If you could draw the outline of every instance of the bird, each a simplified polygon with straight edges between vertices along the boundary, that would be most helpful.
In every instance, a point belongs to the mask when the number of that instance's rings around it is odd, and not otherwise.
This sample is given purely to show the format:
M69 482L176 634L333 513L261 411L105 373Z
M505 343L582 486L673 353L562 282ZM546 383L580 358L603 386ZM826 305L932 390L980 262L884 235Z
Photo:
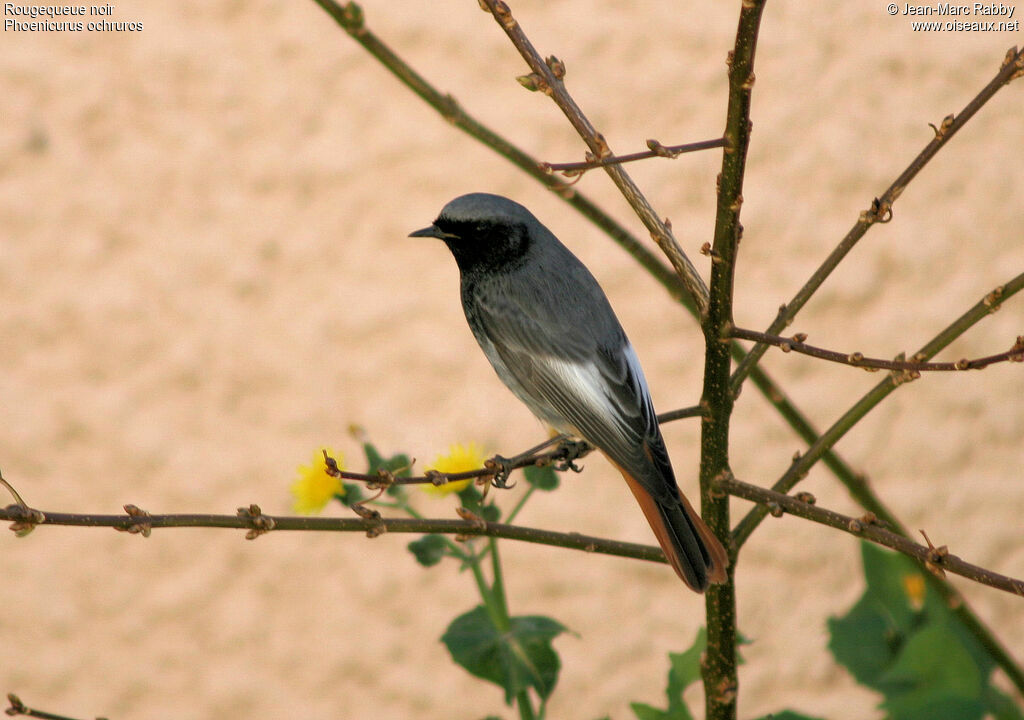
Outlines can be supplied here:
M583 263L523 205L499 195L478 192L459 196L446 204L432 224L409 235L440 239L448 247L459 269L461 302L470 330L501 381L542 421L554 430L582 440L599 450L624 477L673 570L695 592L703 592L710 583L725 583L728 560L725 549L679 489L640 362L600 285Z

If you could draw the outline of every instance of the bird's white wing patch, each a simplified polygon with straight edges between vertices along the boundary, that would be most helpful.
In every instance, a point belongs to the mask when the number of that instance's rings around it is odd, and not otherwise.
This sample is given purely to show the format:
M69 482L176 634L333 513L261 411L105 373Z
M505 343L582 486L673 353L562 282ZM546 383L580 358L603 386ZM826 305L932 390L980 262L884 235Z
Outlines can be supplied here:
M607 442L610 438L603 437L611 431L619 442L636 443L640 439L635 427L636 409L622 407L615 397L616 393L606 373L595 363L574 361L548 356L539 361L551 377L538 379L545 388L547 398L558 406L559 414L565 418L569 427L557 428L564 432L570 432L599 443L603 440ZM629 362L635 362L635 354L630 352ZM623 378L622 382L629 382L628 378Z

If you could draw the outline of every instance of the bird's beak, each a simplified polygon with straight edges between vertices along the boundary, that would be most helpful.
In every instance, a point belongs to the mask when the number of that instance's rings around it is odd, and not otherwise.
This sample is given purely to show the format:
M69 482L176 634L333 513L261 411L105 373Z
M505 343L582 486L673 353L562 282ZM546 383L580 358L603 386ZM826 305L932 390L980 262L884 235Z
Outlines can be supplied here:
M409 234L409 237L430 237L444 240L445 239L454 239L458 236L440 230L436 225L431 225L431 226L415 231Z

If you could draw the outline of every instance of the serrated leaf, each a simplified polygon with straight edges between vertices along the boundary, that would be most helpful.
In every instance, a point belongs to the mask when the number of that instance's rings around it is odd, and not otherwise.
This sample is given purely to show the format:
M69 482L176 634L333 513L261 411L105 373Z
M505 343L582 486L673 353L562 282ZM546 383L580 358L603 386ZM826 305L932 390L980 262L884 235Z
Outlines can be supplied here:
M421 565L425 567L431 567L439 563L443 558L447 551L447 540L442 535L434 534L427 534L416 540L409 543L407 547Z
M527 466L523 468L524 476L529 484L539 490L546 491L552 491L558 488L559 484L559 477L551 465L542 466Z
M543 700L549 697L555 686L560 668L560 659L550 643L567 628L557 622L544 616L524 616L510 618L508 632L499 632L492 622L485 607L481 605L455 619L441 638L456 662L472 674L501 686L505 692L505 701L510 706L518 693L532 687Z
M910 580L920 575L920 571L904 556L882 550L873 544L864 542L862 546L862 557L867 588L862 596L846 616L828 619L828 626L831 637L829 647L837 661L848 669L858 682L878 690L877 679L895 660L910 635L920 628L925 618L919 610L915 610L908 589Z
M673 695L677 696L681 699L682 693L688 686L701 679L701 657L706 650L707 640L707 633L705 628L701 627L698 631L693 644L686 650L681 653L669 653L671 666L668 685L669 698L671 707Z
M364 453L366 457L368 467L367 474L371 474L375 472L383 465L384 461L383 457L372 443L364 442L363 447Z
M462 506L474 512L480 508L480 502L483 497L482 493L478 490L474 483L471 483L457 493Z
M694 720L683 698L685 689L701 678L700 660L706 648L707 640L706 628L702 627L698 630L693 644L682 653L669 653L670 667L667 680L666 693L668 702L667 709L662 710L645 703L631 703L630 707L639 720Z

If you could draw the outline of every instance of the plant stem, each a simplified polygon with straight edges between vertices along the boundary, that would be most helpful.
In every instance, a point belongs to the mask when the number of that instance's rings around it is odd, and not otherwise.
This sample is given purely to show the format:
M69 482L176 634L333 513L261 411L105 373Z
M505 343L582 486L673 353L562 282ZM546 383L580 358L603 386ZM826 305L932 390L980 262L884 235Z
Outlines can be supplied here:
M533 493L537 489L531 484L526 491L508 515L505 521L506 523L511 524L522 509Z
M489 538L488 542L489 546L492 563L492 572L493 580L491 588L492 595L502 618L502 626L498 629L503 632L508 632L510 625L510 617L504 583L501 563L498 551L498 542L496 538Z
M734 49L729 58L729 98L725 132L726 146L720 175L708 307L702 322L706 351L702 404L708 413L702 416L700 481L704 519L729 550L730 560L727 583L708 587L706 601L708 642L702 669L705 692L705 715L708 720L736 720L738 697L735 556L729 547L730 531L729 496L716 487L716 479L732 476L729 461L729 426L735 398L729 387L731 363L728 329L732 327L733 291L737 249L742 230L739 219L742 202L742 189L750 131L750 108L755 48L764 0L745 0L740 13Z

